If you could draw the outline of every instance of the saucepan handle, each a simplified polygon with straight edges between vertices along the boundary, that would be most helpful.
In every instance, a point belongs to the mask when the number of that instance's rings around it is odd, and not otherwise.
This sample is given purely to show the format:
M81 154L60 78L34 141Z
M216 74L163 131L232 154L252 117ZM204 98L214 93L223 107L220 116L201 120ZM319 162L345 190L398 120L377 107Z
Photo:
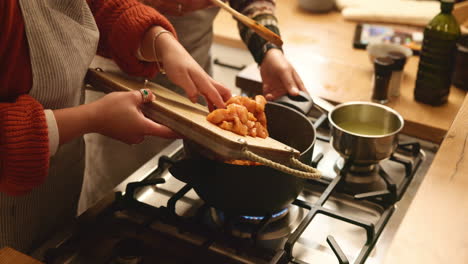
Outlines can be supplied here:
M297 159L293 157L290 160L290 164L296 168L292 168L287 166L273 161L260 156L246 149L243 152L245 158L257 162L261 163L264 165L280 171L300 178L309 179L317 179L321 177L320 171L310 166L303 163Z
M327 114L334 109L334 105L333 105L325 100L316 96L312 96L307 93L303 91L300 91L298 96L285 95L274 101L276 102L285 105L294 109L306 115L314 107L315 107L322 112Z
M281 97L274 101L277 103L287 106L296 110L304 114L305 115L311 110L314 105L314 103L310 95L303 91L300 91L298 96L292 96L288 94Z

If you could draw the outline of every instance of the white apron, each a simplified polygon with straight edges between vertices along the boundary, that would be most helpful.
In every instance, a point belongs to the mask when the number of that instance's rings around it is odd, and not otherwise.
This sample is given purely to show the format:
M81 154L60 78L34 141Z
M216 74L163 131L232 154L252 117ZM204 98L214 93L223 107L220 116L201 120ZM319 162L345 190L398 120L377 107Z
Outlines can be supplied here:
M172 141L154 137L147 137L144 142L138 145L131 146L104 136L97 134L90 134L86 136L86 154L87 152L85 179L79 205L79 213L83 213L86 209L99 200L138 168L159 152ZM220 9L217 8L210 8L191 13L181 17L167 17L174 26L178 35L179 40L197 62L211 75L211 61L210 50L213 38L212 25L215 18ZM183 94L183 90L170 82L165 76L160 74L153 81ZM101 63L103 68L110 68L103 60L98 58L94 64L98 67ZM89 92L87 100L94 99L101 96L94 92Z
M85 0L19 0L25 24L27 39L29 47L33 77L33 86L29 94L43 104L45 109L56 109L75 106L81 103L84 97L83 82L86 71L96 51L99 35L93 16ZM25 196L13 197L0 193L0 247L9 246L27 253L39 245L57 229L74 218L76 214L76 208L82 184L84 167L84 140L80 138L61 146L50 161L49 175L44 183Z

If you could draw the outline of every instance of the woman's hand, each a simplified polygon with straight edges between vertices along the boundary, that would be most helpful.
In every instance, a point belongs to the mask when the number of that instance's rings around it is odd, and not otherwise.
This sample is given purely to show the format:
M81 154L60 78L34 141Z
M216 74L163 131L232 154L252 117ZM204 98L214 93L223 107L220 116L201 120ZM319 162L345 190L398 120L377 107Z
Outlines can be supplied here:
M140 91L135 91L131 92L114 92L107 95L97 101L92 103L94 108L94 116L95 124L93 125L95 132L111 137L129 144L137 144L142 142L145 136L156 136L166 138L175 138L180 137L170 129L147 118L142 113L141 108L144 104L142 95ZM153 93L149 91L147 102L153 101L155 97Z
M281 51L277 49L270 49L265 56L260 67L260 71L263 82L263 93L267 100L274 100L288 93L293 96L297 96L300 91L308 92L307 91L300 77L291 64L286 59Z
M189 99L194 103L198 101L198 95L204 96L211 110L212 110L214 105L217 108L225 108L224 102L228 100L232 96L230 90L218 82L212 79L199 65L190 55L173 37L168 34L163 34L166 36L161 36L158 40L158 45L161 51L161 58L168 78L174 83L184 89Z
M143 57L153 60L157 60L161 61L168 78L175 84L184 89L188 98L194 103L198 101L198 96L204 96L210 109L225 107L225 102L232 96L230 90L226 87L212 79L199 65L190 55L180 43L170 33L163 33L158 36L154 44L155 50L152 49L152 42L155 36L162 28L157 26L150 29L145 35L141 50Z
M59 133L59 141L61 145L77 137L87 133L99 133L124 142L128 144L137 144L142 142L145 136L155 136L167 138L176 138L180 136L167 127L154 122L144 116L141 110L143 104L143 98L140 91L134 91L132 92L113 92L94 102L76 107L54 110L54 115L56 120ZM154 99L154 95L150 92L147 99L149 101Z

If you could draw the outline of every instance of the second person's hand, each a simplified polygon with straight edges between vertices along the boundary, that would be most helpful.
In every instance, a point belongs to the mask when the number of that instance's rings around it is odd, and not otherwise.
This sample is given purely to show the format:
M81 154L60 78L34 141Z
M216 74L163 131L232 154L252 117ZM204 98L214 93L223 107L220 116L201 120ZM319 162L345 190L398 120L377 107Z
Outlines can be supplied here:
M260 66L260 71L263 83L263 93L267 100L274 100L286 94L297 96L301 90L308 93L299 75L281 51L277 49L270 49L266 54Z

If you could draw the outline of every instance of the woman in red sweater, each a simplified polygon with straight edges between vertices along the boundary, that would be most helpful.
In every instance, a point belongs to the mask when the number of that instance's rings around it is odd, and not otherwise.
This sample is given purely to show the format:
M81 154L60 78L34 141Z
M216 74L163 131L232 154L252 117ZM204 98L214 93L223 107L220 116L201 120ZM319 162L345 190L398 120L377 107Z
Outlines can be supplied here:
M0 248L7 245L25 251L31 250L61 225L74 217L82 181L84 164L83 160L84 148L82 135L86 133L100 133L131 144L141 142L145 135L172 137L176 136L171 130L144 117L139 108L147 99L152 99L152 93L146 99L138 92L126 92L112 93L95 102L83 106L83 80L88 67L96 51L115 60L122 70L134 76L152 77L164 68L171 80L183 88L193 102L202 94L210 104L224 108L224 101L231 96L229 90L209 77L188 54L176 40L174 30L170 23L156 11L134 0L69 0L65 1L49 0L7 0L0 2L0 87Z

